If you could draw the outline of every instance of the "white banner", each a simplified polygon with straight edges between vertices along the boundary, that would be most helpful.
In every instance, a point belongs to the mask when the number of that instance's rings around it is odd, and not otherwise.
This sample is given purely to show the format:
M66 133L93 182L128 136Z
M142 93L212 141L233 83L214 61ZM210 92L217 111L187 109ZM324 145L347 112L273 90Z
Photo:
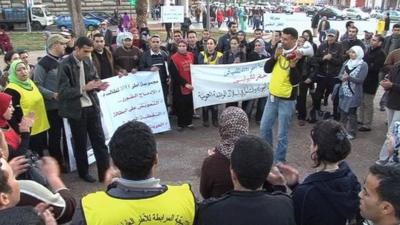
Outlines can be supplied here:
M267 59L246 63L223 65L191 65L191 71L193 90L193 101L195 109L206 106L253 99L267 96L268 90L269 76L264 71L264 65Z
M184 21L184 7L182 6L161 6L161 22L164 23L183 23Z
M106 91L100 92L98 94L106 129L107 127L110 137L120 125L132 120L137 120L145 123L152 129L153 133L158 133L170 130L170 125L167 110L164 101L164 97L158 72L143 71L120 78L116 76L103 80L104 81L109 83L110 85Z
M153 133L158 133L170 130L170 126L167 109L164 102L164 98L161 84L158 72L145 71L127 75L120 78L116 76L103 80L110 85L106 91L102 91L97 94L98 96L102 113L101 117L103 129L107 144L116 129L123 124L131 120L137 120L145 123L151 128ZM67 142L69 157L69 165L71 171L76 170L76 164L73 152L73 143L72 134L67 119L64 119L64 126ZM89 146L90 142L88 140L88 158L91 165L95 160L92 148Z

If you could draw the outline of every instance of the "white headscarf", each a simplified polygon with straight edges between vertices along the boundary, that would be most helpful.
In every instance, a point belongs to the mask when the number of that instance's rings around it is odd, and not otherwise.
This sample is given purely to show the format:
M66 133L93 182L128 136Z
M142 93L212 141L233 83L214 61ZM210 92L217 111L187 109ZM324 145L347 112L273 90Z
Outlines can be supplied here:
M354 51L357 57L355 58L357 59L349 59L346 64L350 70L356 67L362 63L363 61L364 54L364 50L359 46L354 46L349 49L353 51Z

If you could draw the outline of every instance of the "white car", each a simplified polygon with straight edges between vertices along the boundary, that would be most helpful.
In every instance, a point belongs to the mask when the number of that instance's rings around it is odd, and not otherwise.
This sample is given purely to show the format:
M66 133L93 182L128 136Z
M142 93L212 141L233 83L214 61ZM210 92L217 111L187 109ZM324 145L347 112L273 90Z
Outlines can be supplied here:
M348 9L344 9L343 12L346 18L351 19L363 20L367 20L370 19L370 15L369 14L362 11L361 9L357 8L346 8Z

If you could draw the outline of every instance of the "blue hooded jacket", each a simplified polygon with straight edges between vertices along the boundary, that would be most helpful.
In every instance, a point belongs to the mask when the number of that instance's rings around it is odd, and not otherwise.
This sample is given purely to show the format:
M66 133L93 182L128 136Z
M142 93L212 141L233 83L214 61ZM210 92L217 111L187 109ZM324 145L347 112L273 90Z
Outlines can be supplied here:
M293 198L296 222L297 225L345 225L347 220L354 219L359 211L359 199L358 194L361 188L360 184L346 162L341 162L339 165L339 169L334 172L329 172L323 171L314 173L307 177L302 184L300 184L293 190Z

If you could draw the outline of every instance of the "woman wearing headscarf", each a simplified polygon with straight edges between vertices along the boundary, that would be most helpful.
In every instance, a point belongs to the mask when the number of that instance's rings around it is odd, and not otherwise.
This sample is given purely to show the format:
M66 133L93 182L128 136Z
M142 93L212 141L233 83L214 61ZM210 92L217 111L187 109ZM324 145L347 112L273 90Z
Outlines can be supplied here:
M345 62L339 74L339 78L340 78L342 82L340 86L338 94L339 98L340 119L344 126L347 130L348 134L348 138L351 140L355 138L357 129L357 108L361 105L363 89L363 82L367 75L368 71L368 65L363 61L364 53L363 49L359 46L353 46L348 52L350 59Z
M45 108L43 96L41 94L38 88L30 78L25 64L20 59L12 62L9 72L9 83L4 92L12 96L12 103L15 110L12 117L9 121L10 125L17 131L23 117L34 117L34 121L32 125L30 136L30 149L43 157L43 151L46 147L46 133L45 131L49 129L49 125Z
M192 93L193 87L191 84L191 76L190 65L195 63L195 57L192 53L187 51L188 44L183 40L178 41L178 50L175 54L171 56L171 62L169 65L169 71L173 80L173 83L177 85L176 89L176 93L174 93L173 100L174 101L177 118L178 127L178 131L182 131L185 127L193 129L192 118L194 112L193 107L193 102Z
M247 61L250 62L268 58L269 57L270 57L269 53L267 52L265 48L265 44L264 40L260 39L256 39L254 43L254 51L253 51L248 54ZM261 98L258 99L256 115L256 119L255 117L256 122L260 122L267 98L267 96L266 98L267 93L265 93L265 97ZM245 110L245 111L248 116L249 120L250 120L254 103L255 103L255 100L250 100L246 101L243 101L242 106L243 110Z
M249 126L249 122L246 113L241 109L237 107L227 107L222 113L219 119L219 134L221 139L219 144L217 144L215 148L209 151L210 155L204 160L201 171L200 186L200 192L204 199L212 197L219 197L225 193L233 189L233 185L230 174L230 160L231 154L234 148L234 143L242 136L248 134Z
M219 60L222 56L223 55L222 53L217 51L216 49L217 45L217 41L213 38L209 38L207 41L206 49L203 51L201 51L198 57L198 64L202 64L213 65L217 64ZM213 126L218 127L218 105L213 105L211 106L207 106L202 108L202 112L203 126L205 127L209 127L209 111L211 111L212 122Z

